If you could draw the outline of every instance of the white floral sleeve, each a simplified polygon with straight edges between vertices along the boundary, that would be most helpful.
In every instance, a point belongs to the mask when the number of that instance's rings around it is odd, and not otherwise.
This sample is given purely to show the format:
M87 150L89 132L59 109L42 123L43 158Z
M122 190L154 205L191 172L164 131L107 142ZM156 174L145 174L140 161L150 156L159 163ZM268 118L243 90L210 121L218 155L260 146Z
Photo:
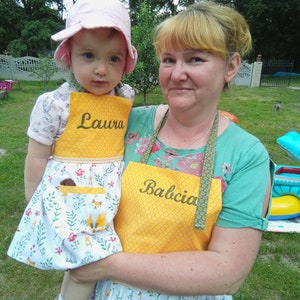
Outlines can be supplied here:
M57 89L53 91L45 93L39 96L31 113L30 119L30 123L29 127L27 131L27 135L34 140L42 144L48 145L52 145L56 141L63 131L66 125L69 115L69 108L70 94L71 90L68 83L65 83Z

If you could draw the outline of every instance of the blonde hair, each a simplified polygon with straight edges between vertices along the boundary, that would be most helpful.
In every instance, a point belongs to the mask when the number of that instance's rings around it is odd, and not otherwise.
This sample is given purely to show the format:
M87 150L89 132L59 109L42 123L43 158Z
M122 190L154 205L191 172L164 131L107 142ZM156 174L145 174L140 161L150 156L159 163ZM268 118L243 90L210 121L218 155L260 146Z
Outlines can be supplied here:
M251 51L252 45L252 40L248 25L243 16L233 9L228 7L217 4L212 1L201 1L190 6L186 9L160 23L153 31L153 43L157 54L160 58L162 52L170 50L184 50L188 49L199 50L203 50L217 54L226 59L230 57L233 53L238 52L242 57Z

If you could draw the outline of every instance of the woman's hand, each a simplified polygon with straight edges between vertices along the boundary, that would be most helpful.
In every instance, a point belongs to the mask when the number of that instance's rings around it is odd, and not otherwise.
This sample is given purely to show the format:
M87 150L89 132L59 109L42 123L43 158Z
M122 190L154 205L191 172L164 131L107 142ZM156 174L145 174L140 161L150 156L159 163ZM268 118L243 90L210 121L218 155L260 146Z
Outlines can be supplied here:
M69 271L71 278L76 282L84 283L93 282L106 279L108 278L111 263L119 254L120 253L116 253L111 255L110 256L98 261L78 268L73 269Z

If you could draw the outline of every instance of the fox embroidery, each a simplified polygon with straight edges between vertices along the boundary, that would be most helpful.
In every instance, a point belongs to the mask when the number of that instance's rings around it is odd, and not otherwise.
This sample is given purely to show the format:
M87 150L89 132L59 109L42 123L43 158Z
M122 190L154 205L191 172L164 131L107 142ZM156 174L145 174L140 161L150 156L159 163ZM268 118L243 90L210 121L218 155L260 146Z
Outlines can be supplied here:
M87 220L87 224L90 228L92 233L99 231L100 231L104 230L107 226L106 225L106 214L104 213L100 213L102 214L98 214L98 216L95 223L94 221L93 223L93 218L92 214L90 214Z

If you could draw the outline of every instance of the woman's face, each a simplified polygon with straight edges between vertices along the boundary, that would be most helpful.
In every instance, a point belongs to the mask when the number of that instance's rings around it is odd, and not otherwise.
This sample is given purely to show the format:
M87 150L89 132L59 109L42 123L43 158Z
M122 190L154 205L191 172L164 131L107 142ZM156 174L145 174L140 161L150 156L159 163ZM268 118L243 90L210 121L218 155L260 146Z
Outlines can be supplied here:
M120 81L123 75L126 61L127 49L127 45L125 39L121 33L108 28L98 28L100 29L88 30L82 30L73 37L71 41L71 69L77 81L86 91L97 95L108 94L113 90Z
M236 63L228 62L220 56L206 51L183 50L175 51L162 52L159 73L160 82L163 94L171 109L180 109L180 111L184 111L192 109L196 112L211 108L215 110L221 93L225 83L230 81L235 76Z

